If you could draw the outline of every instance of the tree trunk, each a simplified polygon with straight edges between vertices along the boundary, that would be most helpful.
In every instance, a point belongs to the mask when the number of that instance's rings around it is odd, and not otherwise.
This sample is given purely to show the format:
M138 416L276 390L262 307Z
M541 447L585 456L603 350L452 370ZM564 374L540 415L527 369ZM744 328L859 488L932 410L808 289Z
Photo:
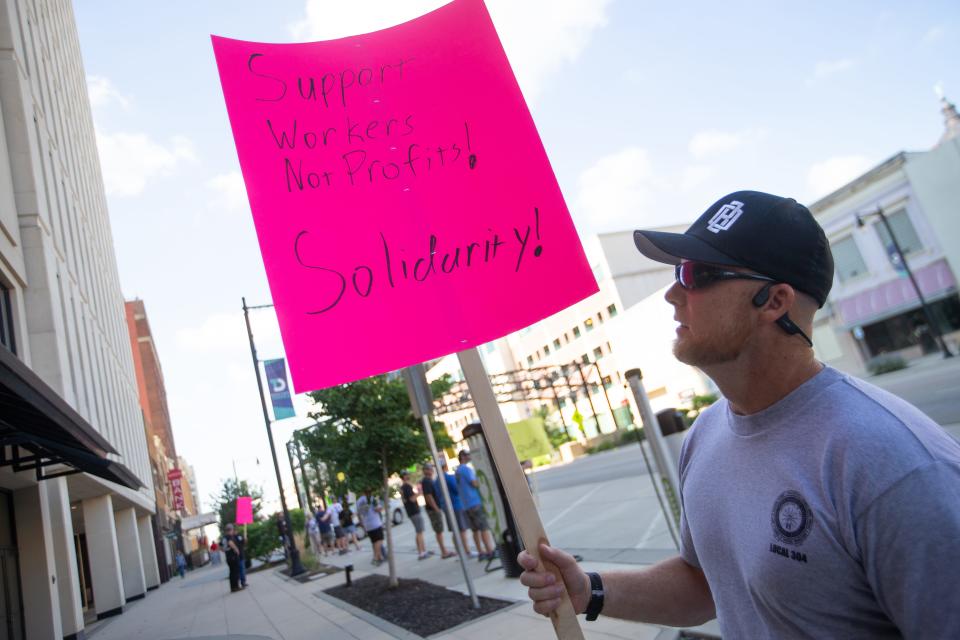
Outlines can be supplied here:
M387 555L389 571L389 587L392 589L398 588L399 584L396 572L394 550L394 546L392 538L392 513L390 512L388 474L386 462L386 450L382 449L382 455L383 499L384 510L383 515L385 530L385 539L388 549Z

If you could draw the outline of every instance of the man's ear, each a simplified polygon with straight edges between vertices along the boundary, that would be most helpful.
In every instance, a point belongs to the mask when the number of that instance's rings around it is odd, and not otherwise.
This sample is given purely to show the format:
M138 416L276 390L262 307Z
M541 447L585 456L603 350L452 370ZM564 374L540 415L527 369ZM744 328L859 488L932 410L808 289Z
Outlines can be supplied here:
M796 302L796 292L790 285L780 283L769 286L769 293L766 300L761 308L761 313L765 314L769 313L771 317L771 321L774 321L792 310Z

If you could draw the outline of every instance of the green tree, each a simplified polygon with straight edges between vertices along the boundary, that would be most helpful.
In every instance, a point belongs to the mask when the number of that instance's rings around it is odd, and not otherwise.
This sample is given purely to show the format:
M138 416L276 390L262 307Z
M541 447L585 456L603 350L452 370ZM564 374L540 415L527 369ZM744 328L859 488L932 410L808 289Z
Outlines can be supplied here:
M321 459L334 479L339 471L345 475L344 483L355 492L379 492L384 505L389 505L389 479L391 475L427 459L429 450L421 421L413 416L405 385L400 377L381 375L309 393L318 410L309 414L317 423L316 428L298 433L311 458ZM391 586L397 586L389 513L385 517ZM438 448L453 445L441 424L434 422L433 427ZM435 397L449 388L449 377L431 384Z
M261 519L260 513L262 498L262 491L258 488L249 484L246 480L227 479L223 481L220 493L211 496L211 501L217 506L218 522L221 532L225 529L226 524L235 523L236 519L236 499L241 496L250 496L252 500L253 517L255 522Z

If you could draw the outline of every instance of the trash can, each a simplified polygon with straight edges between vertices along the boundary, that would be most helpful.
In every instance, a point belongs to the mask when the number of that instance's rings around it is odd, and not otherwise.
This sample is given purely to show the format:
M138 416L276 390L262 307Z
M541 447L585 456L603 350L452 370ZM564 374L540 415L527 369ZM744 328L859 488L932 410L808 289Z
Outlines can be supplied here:
M519 564L517 558L520 552L523 548L516 534L508 528L503 532L498 545L501 562L505 575L512 578L517 578L522 574L523 569Z

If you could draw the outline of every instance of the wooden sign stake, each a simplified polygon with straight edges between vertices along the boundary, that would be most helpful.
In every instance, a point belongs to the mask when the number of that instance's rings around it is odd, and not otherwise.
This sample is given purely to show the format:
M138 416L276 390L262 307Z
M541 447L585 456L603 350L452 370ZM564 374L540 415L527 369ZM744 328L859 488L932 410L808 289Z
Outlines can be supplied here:
M549 544L545 531L509 435L480 355L476 347L458 352L458 358L480 419L482 430L501 481L521 537L528 552L538 560L538 570L546 569L555 575L558 584L562 584L562 577L558 569L552 564L543 562L539 557L539 543ZM550 617L558 640L583 640L583 635L570 599L564 590L560 606Z

